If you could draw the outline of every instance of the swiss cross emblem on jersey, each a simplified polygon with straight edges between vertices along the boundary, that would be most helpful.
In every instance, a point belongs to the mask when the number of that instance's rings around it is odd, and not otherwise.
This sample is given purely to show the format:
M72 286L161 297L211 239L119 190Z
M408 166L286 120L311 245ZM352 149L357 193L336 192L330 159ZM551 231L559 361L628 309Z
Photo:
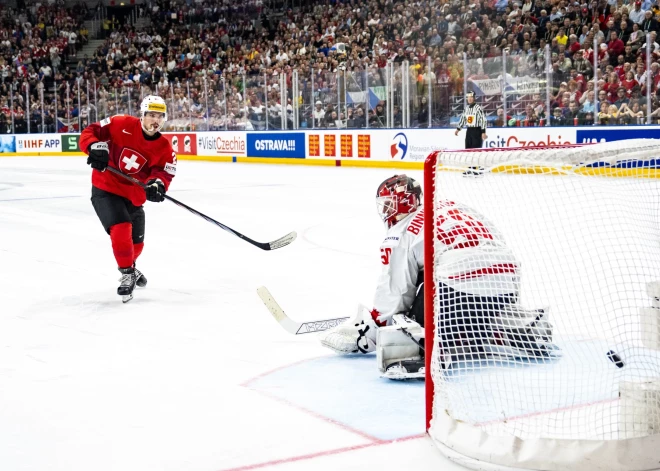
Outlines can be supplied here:
M124 148L121 153L119 159L118 165L120 169L123 173L130 174L135 174L139 172L147 162L147 159L140 154L140 153L129 148Z

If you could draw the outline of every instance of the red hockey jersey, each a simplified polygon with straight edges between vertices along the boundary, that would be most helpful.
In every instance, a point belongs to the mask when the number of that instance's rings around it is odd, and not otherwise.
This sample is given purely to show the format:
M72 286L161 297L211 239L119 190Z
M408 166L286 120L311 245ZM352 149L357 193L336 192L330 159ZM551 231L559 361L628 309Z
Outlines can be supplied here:
M140 119L132 116L116 115L89 126L82 132L79 144L81 150L86 153L92 143L102 141L107 142L109 146L109 166L116 168L124 173L145 183L150 179L157 178L161 180L167 190L176 172L177 160L170 143L165 137L158 133L151 137L145 135L142 130ZM146 195L144 189L108 171L104 172L93 170L92 175L92 185L98 188L129 199L135 206L142 206L146 200Z

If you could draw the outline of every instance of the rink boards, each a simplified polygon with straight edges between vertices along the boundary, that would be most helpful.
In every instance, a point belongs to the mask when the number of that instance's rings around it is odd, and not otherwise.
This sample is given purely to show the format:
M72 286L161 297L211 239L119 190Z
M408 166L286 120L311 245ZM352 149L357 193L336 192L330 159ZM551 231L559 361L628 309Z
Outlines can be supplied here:
M424 160L432 151L460 149L464 148L465 130L455 137L455 129L404 129L320 130L308 129L292 131L253 131L169 132L164 134L170 141L179 159L227 162L360 167L422 169ZM488 128L484 148L535 148L559 145L581 144L643 138L660 138L660 126L628 127L622 126L596 127L497 128ZM0 156L84 156L78 147L79 133L65 133L61 134L24 134L0 136Z

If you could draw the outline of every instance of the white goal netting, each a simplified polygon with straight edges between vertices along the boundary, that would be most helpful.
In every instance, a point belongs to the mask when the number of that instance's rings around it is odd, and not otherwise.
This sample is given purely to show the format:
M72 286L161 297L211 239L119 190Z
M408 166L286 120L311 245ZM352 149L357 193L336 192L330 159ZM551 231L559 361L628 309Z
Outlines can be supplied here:
M433 303L427 303L427 341L433 334L431 361L430 435L445 453L462 464L476 469L609 470L637 470L660 469L660 301L660 215L660 172L654 168L660 156L660 140L632 140L593 145L537 149L476 150L438 153L427 160L425 192L427 290L433 289Z

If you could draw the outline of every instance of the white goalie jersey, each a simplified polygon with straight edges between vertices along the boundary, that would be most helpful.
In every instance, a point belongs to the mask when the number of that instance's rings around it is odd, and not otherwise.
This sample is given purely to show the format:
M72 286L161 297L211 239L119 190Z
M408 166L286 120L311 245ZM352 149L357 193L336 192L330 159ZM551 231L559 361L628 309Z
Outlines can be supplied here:
M492 223L477 211L465 205L449 201L439 201L435 209L436 231L437 240L435 246L436 256L435 277L438 282L444 284L457 291L473 295L494 297L507 294L518 294L520 281L520 264L506 243L502 235Z
M479 296L496 296L504 294L517 294L519 287L519 264L500 233L488 220L476 211L464 205L448 201L439 203L436 209L437 239L435 277L437 281L461 292ZM424 266L424 232L423 228L424 208L420 208L389 229L380 248L382 268L378 281L373 306L378 312L378 321L389 321L394 314L407 313L412 305Z
M378 278L373 307L378 313L378 321L383 322L389 321L394 314L407 313L411 306L415 297L418 279L424 266L424 245L423 224L424 218L423 207L400 221L389 229L380 247L382 270Z

